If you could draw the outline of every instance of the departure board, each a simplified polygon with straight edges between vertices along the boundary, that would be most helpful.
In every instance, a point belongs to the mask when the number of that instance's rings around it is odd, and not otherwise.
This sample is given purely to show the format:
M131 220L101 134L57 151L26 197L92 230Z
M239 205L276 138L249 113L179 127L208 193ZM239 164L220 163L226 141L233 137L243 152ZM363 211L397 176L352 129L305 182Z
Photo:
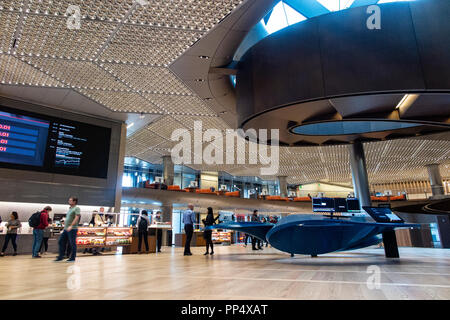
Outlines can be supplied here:
M0 107L0 167L41 171L56 173L103 178L107 177L111 133L112 129L70 120L50 117L4 107Z
M49 126L50 122L21 115L0 111L0 162L14 163L35 166L43 166Z

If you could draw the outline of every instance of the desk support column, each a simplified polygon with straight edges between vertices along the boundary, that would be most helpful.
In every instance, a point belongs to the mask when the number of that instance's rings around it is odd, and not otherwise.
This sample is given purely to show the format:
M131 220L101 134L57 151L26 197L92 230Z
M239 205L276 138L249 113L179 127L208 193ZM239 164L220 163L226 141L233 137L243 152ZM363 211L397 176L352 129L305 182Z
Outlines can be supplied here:
M349 146L350 159L350 163L352 175L352 179L356 197L360 200L360 206L371 206L371 202L365 157L363 145L361 141L356 141ZM383 241L385 252L385 256L388 258L399 258L399 256L395 230L383 232Z

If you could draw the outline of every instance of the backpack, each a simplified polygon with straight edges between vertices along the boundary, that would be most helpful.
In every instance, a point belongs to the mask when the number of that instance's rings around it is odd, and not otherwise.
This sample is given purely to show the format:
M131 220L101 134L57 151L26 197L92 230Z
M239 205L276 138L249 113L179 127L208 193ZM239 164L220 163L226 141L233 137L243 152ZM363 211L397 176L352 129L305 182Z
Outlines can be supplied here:
M39 211L31 215L31 216L28 221L30 227L35 228L38 226L39 226L40 222L41 212Z
M147 230L148 226L148 223L146 219L142 217L141 218L138 228L140 230Z

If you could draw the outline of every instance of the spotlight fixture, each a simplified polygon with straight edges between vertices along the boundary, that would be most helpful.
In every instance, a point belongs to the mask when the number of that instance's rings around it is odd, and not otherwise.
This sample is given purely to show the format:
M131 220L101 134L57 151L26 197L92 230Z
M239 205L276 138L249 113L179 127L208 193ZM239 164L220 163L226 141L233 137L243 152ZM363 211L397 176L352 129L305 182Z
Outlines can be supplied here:
M200 55L199 58L202 59L210 59L210 57L208 56Z
M196 82L203 82L206 80L202 79L195 79Z
M142 111L140 114L140 119L144 119L145 117L145 115Z

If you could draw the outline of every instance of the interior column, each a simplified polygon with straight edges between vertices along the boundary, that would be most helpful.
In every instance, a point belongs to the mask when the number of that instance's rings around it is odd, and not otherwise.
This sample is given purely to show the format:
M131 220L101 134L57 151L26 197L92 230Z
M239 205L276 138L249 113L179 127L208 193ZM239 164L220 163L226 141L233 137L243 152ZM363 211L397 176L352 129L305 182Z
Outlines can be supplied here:
M361 141L356 141L349 146L350 160L350 164L351 168L353 185L354 187L355 197L359 199L361 207L364 206L371 206L371 202L369 186L365 157L363 145Z
M433 197L437 196L441 196L444 195L444 189L442 181L442 178L440 174L439 164L426 165L427 169Z
M350 163L354 188L356 197L360 200L361 207L366 206L371 206L371 202L365 157L363 145L361 141L356 141L349 146L350 156ZM395 230L383 232L383 241L385 252L385 256L388 258L399 258L398 246L397 245Z
M169 186L169 185L173 185L174 179L174 164L172 160L171 156L163 156L163 175L164 183Z
M282 197L287 197L288 195L287 180L287 176L278 176L278 181L279 185L280 195Z

